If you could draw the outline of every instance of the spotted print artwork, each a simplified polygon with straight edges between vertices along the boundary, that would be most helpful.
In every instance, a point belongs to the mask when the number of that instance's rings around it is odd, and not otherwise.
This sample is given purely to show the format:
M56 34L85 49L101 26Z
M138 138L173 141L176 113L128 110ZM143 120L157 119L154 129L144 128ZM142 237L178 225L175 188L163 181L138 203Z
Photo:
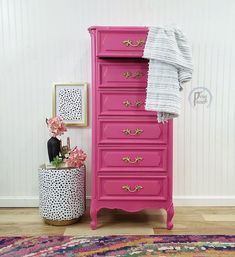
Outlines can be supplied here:
M85 126L87 125L87 85L86 83L82 84L76 84L73 83L69 84L55 84L55 90L54 105L53 116L58 116L62 117L66 125Z
M79 170L78 168L62 169L53 169L39 168L39 205L40 215L44 218L51 220L69 220L73 219L78 218L84 214L85 208L85 166L82 166Z
M72 88L74 89L63 89L59 90L59 94L58 99L59 99L58 108L60 115L64 120L76 120L81 121L82 117L82 101L81 90L80 88L76 89Z

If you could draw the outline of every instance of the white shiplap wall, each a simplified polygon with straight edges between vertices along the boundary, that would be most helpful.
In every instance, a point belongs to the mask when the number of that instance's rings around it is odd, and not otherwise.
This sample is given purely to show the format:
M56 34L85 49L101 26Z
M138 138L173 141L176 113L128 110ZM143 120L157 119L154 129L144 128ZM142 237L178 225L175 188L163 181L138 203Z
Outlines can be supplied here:
M194 76L192 81L185 86L182 114L174 123L174 192L176 204L193 205L235 205L235 197L235 71L235 1L230 0L98 0L0 0L0 116L1 120L0 143L0 206L37 206L38 196L37 167L47 160L46 143L49 137L45 123L45 117L51 117L52 82L91 82L90 47L90 38L87 28L92 25L135 25L140 26L174 24L178 26L185 32L192 43L194 60ZM87 173L88 181L87 195L90 195L89 180L90 182L91 128L70 128L69 133L73 145L77 145L82 148L88 153ZM209 109L202 105L192 108L188 101L190 90L199 86L207 87L211 91L213 98Z

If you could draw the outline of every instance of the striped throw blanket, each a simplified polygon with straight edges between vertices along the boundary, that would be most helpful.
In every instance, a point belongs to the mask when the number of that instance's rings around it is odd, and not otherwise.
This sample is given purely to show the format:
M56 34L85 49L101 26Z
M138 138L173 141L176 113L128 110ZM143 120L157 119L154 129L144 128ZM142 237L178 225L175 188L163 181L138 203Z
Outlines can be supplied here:
M147 94L145 106L145 110L157 111L157 118L158 122L164 122L179 115L180 110L181 98L180 92L182 88L181 84L188 81L192 78L192 72L193 68L192 61L192 52L189 44L183 33L178 29L174 28L154 27L150 27L149 30L145 46L143 58L149 59L149 65L147 89Z

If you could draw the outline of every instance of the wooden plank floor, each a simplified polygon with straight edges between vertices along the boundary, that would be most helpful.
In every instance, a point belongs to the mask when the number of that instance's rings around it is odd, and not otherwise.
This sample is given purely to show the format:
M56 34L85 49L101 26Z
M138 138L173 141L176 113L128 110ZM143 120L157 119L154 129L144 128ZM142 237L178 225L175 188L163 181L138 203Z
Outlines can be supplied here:
M129 213L119 210L109 210L105 209L100 211L98 217L99 224L97 230L91 230L89 226L90 219L88 211L81 219L78 223L68 226L52 226L44 224L39 215L38 208L0 208L0 236L23 235L97 235L140 234L202 234L235 234L235 207L176 207L174 221L174 229L170 231L165 228L165 212L162 210L147 210L135 213Z

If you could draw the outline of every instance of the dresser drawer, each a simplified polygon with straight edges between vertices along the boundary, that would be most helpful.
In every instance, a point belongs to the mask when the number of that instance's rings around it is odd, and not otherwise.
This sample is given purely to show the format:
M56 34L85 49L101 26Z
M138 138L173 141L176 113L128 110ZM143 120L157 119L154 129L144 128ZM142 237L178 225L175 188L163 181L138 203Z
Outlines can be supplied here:
M117 177L99 176L99 187L98 198L101 200L108 200L112 199L121 200L167 200L167 189L168 191L167 182L167 176L162 176L156 177L152 176L146 177L135 176L129 177Z
M146 41L148 28L124 30L126 29L114 29L110 28L109 30L97 29L97 50L96 55L100 57L142 57L143 55L144 46Z
M147 60L127 60L123 59L119 60L114 60L110 59L109 61L104 61L100 60L97 65L98 65L98 85L101 87L113 87L117 88L124 87L139 87L146 88L147 84L148 64Z
M99 91L98 115L122 115L120 116L126 115L130 115L134 116L138 115L147 116L157 116L157 113L152 111L145 111L145 107L146 91L141 89L140 90L130 91L123 91L125 90L119 91Z
M145 172L167 172L167 147L162 145L161 147L151 148L145 148L143 147L139 148L131 147L133 148L127 147L120 147L122 148L114 147L98 147L98 168L99 172L119 172L117 173L134 172L142 173Z
M125 121L123 120L101 120L98 121L98 126L99 130L98 133L98 137L99 143L108 144L122 143L127 144L166 144L167 140L168 124L157 123L156 118L154 117L149 120L139 120L141 121L129 120L131 119Z

